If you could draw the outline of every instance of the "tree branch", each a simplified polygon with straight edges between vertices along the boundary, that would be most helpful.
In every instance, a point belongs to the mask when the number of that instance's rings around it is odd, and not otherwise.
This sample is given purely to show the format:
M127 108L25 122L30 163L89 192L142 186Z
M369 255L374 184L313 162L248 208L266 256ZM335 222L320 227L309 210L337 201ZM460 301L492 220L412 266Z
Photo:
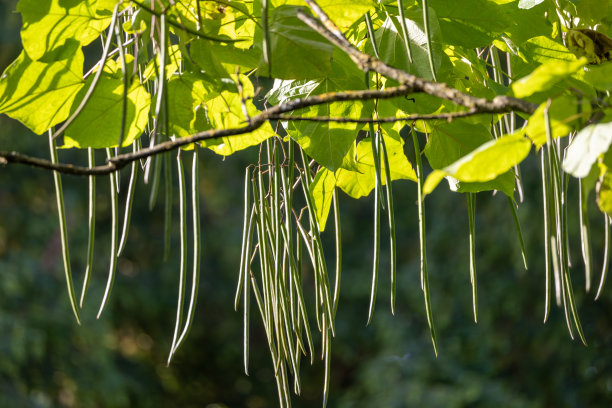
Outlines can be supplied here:
M443 83L434 83L401 70L390 66L374 57L360 51L347 40L339 29L314 0L305 0L318 17L319 21L302 10L298 10L297 15L299 19L323 36L346 53L363 72L375 71L402 84L410 87L416 92L423 92L471 109L475 108L483 112L496 113L506 112L510 109L516 111L533 114L538 106L530 102L507 96L497 96L492 100L472 96L450 87Z
M471 110L436 114L417 114L399 117L365 118L336 117L322 116L309 117L285 115L268 115L268 119L273 120L305 121L312 122L325 122L348 123L391 123L405 121L407 122L419 120L433 120L437 119L451 121L454 119L467 117L484 113L472 108Z
M363 90L332 92L290 100L282 104L270 108L251 118L245 126L226 129L212 129L196 133L190 136L168 141L134 152L118 155L107 160L106 164L93 167L87 167L68 164L55 164L48 160L33 157L14 152L0 151L0 165L19 163L72 175L105 175L116 171L134 161L177 149L183 146L207 140L246 134L257 129L270 120L291 120L327 122L362 123L388 123L400 121L443 119L448 120L486 113L504 113L515 111L531 114L536 110L537 105L527 101L507 96L497 96L491 100L470 95L450 87L443 83L435 83L394 68L375 58L360 51L349 42L338 28L313 0L305 0L320 19L318 20L298 9L298 17L316 31L347 53L364 72L374 71L399 82L400 86L379 90ZM371 119L367 118L295 117L283 114L307 107L338 102L360 100L385 99L408 95L412 93L426 93L468 108L466 111L431 114L416 114L403 117Z

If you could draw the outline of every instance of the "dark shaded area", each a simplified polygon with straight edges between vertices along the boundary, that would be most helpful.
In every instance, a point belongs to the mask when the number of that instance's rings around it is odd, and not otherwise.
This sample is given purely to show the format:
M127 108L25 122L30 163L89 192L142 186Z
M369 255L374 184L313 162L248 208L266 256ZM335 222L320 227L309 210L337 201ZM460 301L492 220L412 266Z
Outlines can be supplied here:
M75 323L65 291L52 174L17 165L0 168L0 407L266 407L277 406L276 388L265 339L258 317L253 313L250 377L242 372L242 315L232 310L241 239L243 167L258 155L255 148L224 160L208 151L201 155L200 186L204 240L199 302L193 329L169 368L165 363L172 339L178 276L178 226L174 221L171 259L163 261L163 195L152 213L147 208L149 190L139 178L126 253L121 257L111 300L100 321L95 318L106 280L110 234L107 177L98 178L96 262L80 328ZM370 286L372 197L357 201L341 196L344 268L336 338L333 343L330 407L491 407L542 407L609 406L612 402L612 332L610 283L599 301L593 302L593 293L585 295L578 237L577 194L573 185L569 194L574 287L589 348L569 339L562 310L554 307L549 322L543 326L544 278L539 171L534 157L522 166L527 197L519 209L528 251L529 271L523 269L512 218L504 196L477 195L476 243L479 292L479 324L473 324L468 265L468 220L464 197L449 193L444 184L428 198L428 249L433 309L439 338L440 355L436 360L430 343L419 278L415 184L401 181L394 184L399 253L397 316L389 313L388 240L384 237L377 309L372 324L365 328ZM79 290L86 256L87 178L63 177L74 275ZM30 134L19 123L1 116L0 148L48 157L46 138ZM323 365L318 359L311 368L304 359L302 371L303 393L293 401L296 407L320 406ZM18 53L19 15L0 15L0 68L4 68ZM597 281L602 255L602 218L592 209L593 250ZM85 151L60 151L60 160L86 164ZM324 237L333 257L331 230ZM127 187L127 171L123 171L122 194ZM11 8L0 0L0 14Z

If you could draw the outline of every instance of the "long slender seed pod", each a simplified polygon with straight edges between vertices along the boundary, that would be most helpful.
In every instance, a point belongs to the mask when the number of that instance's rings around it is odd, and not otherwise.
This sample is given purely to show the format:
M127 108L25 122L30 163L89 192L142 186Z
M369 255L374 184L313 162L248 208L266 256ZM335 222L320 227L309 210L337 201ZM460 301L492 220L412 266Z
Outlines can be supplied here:
M379 196L379 185L378 182L374 189L374 221L373 232L374 236L373 243L373 257L372 278L370 300L367 323L369 325L373 316L376 298L377 290L380 246L380 219Z
M572 325L570 313L570 308L567 297L568 292L566 290L566 283L564 280L564 273L560 276L562 291L562 303L564 311L564 315L569 334L571 339L574 340L574 337Z
M165 14L160 14L160 30L161 34L160 43L160 65L158 75L158 84L156 92L157 96L155 109L154 113L155 117L154 132L154 139L159 133L161 111L164 99L164 95L166 91L166 71L167 41L167 33L166 18ZM154 169L149 206L150 211L154 208L159 186L159 182L162 160L159 156L156 156L153 163Z
M254 201L255 203L254 208L256 213L255 220L259 244L258 243L260 256L259 254L262 279L264 286L266 283L266 275L267 261L265 255L266 248L263 223L260 209L258 206L259 199L257 186L258 182L255 183L253 183ZM271 326L272 322L268 313L268 308L265 300L258 287L253 273L249 270L251 277L252 287L264 326L270 350L273 357L273 363L276 367L276 352L274 349L271 333L272 331Z
M549 205L548 200L549 194L548 190L547 163L545 154L547 149L546 147L542 147L540 156L541 160L540 164L541 166L543 201L544 240L545 274L545 292L544 315L544 322L546 322L550 312L551 292L552 287L551 282L552 278L550 264L551 255L550 244L550 229L549 225L550 219Z
M372 23L371 18L369 11L365 13L365 20L371 44L373 48L374 54L378 59L380 58L375 36Z
M249 360L250 316L250 300L249 279L246 275L243 280L243 286L244 284L243 293L244 291L243 300L243 359L243 363L246 376L249 374ZM251 217L250 227L252 235L252 226L254 225L253 218L255 217ZM251 265L247 264L247 269L246 267L247 275ZM251 213L254 214L254 211Z
M369 325L373 316L376 298L379 267L380 243L380 206L382 199L382 182L380 160L378 137L379 133L375 131L372 123L370 123L370 137L371 145L375 167L375 175L376 173L374 192L374 212L373 241L373 257L372 278L370 300L367 323Z
M586 292L590 292L592 269L592 257L590 241L590 229L588 217L588 208L587 193L584 188L584 184L581 179L578 179L579 185L579 199L580 209L579 214L580 226L581 248L585 269L585 288Z
M253 188L256 216L257 233L259 245L259 252L260 268L262 280L262 319L266 327L266 331L271 333L271 314L269 311L268 305L264 298L265 294L269 293L267 276L270 265L268 261L267 253L268 249L266 233L266 223L264 217L263 189L262 185L263 179L260 168L257 172L257 179L253 184Z
M95 235L95 201L96 197L95 190L95 182L96 184L95 176L88 176L88 229L87 262L79 305L82 309L85 296L87 292L93 266L94 245ZM90 147L88 150L88 164L90 168L95 167L95 153L94 149Z
M342 258L341 231L340 214L337 194L337 190L334 189L332 198L333 202L334 214L335 236L336 252L336 268L334 290L333 305L333 314L335 318L338 306L339 299L340 285L341 280Z
M171 242L172 214L173 189L172 174L172 169L170 152L164 154L164 185L165 183L164 194L165 198L164 203L164 253L163 260L167 260L170 252Z
M177 168L179 196L180 253L180 261L177 305L175 325L171 348L167 362L169 364L173 356L178 340L182 324L185 292L185 285L187 270L187 215L187 206L186 187L183 162L180 148L177 153Z
M167 48L167 37L168 35L166 23L166 18L165 14L161 14L160 19L160 42L159 46L160 50L159 59L160 63L157 81L157 89L156 96L157 96L155 109L154 113L155 113L156 124L155 129L158 134L159 132L160 119L162 112L162 107L166 90L166 70Z
M604 256L601 277L596 296L595 295L595 300L597 300L601 294L604 285L606 280L609 262L609 252L610 241L609 237L610 233L610 217L606 214L604 214Z
M129 86L129 78L127 65L125 57L124 46L122 40L122 30L120 30L118 25L115 25L115 35L120 56L122 71L123 86L122 107L121 126L117 145L119 150L121 148L124 140L125 131L125 127L127 119L128 90Z
M324 342L323 346L324 350L324 374L323 397L323 403L321 407L326 408L329 394L329 390L331 371L331 337L329 332L325 329L324 336Z
M468 214L469 226L469 233L470 267L470 277L472 288L473 309L474 321L477 322L478 314L477 287L477 280L475 260L475 193L466 193L467 201Z
M433 80L437 81L435 66L433 55L431 32L429 19L428 0L422 0L423 16L423 21L427 43L428 57Z
M559 212L557 210L559 202L557 198L557 192L558 184L556 181L556 173L554 169L554 163L558 158L556 151L552 142L552 138L549 126L546 126L547 134L547 140L546 144L547 154L547 167L546 172L548 189L548 197L547 201L549 205L548 213L551 214L549 219L550 231L551 252L554 275L556 302L558 306L561 306L562 300L565 296L563 290L561 269L562 265L559 245L561 245L559 238L560 221L558 217ZM549 117L545 114L545 120Z
M575 301L571 279L568 268L566 268L565 273L564 280L568 298L570 308L575 326L581 340L584 345L587 346L587 344L584 333L582 328Z
M258 181L257 185L258 193L259 213L261 228L259 239L262 262L262 281L263 297L267 320L269 325L273 324L273 310L271 306L273 290L272 281L271 277L274 266L273 254L271 254L271 248L268 243L272 233L272 226L268 212L269 205L266 200L264 192L264 182L261 167L258 176ZM272 326L268 327L272 334Z
M125 207L123 227L117 255L120 256L124 249L126 244L130 225L131 214L134 195L136 181L136 177L138 170L138 162L134 161L131 165L130 177L129 182L128 189L126 195L126 202ZM133 144L133 152L136 153L138 149L138 143L135 141Z
M80 325L80 319L74 287L70 263L70 259L65 212L65 209L62 184L60 174L55 171L53 172L59 223L63 263L69 298L77 323ZM51 129L49 131L49 143L50 155L52 163L57 164L58 158L55 143Z
M269 329L270 326L268 322L266 322L266 316L264 312L264 302L263 298L256 281L254 275L250 272L251 281L251 285L263 322L270 351L271 351L272 363L275 367L278 358L272 340L271 333Z
M302 184L309 214L311 229L313 236L312 242L315 259L315 276L317 273L320 285L322 301L326 312L329 316L329 323L333 336L335 332L335 323L333 317L333 309L329 285L329 280L319 228L314 213L313 199L310 190L311 178L307 160L305 154L302 149L301 153L304 166L304 171L302 174Z
M263 53L264 61L268 66L268 76L272 77L271 51L269 21L269 9L268 0L261 0L262 8L261 19L263 34Z
M245 172L244 193L244 207L243 230L243 234L241 250L241 256L238 281L234 303L234 309L237 310L239 303L242 288L244 285L243 281L246 277L249 263L249 252L247 246L247 236L250 231L250 225L254 216L254 211L252 208L249 216L249 194L250 196L249 187L250 169L248 166Z
M427 318L430 330L430 334L434 350L436 357L438 354L437 343L430 298L428 278L426 250L425 229L425 210L423 192L423 168L421 160L421 153L417 135L413 127L411 130L415 152L416 159L417 181L417 198L418 204L419 226L421 276L422 287L424 294L425 305Z
M372 123L370 123L369 126L370 138L372 151L375 170L375 175L376 179L375 188L378 192L378 200L381 208L384 210L386 209L385 205L385 201L382 190L383 186L382 179L381 152L381 144L380 139L383 137L380 131L376 132Z
M399 15L400 23L402 30L402 37L410 65L413 63L412 51L409 36L409 32L407 26L405 17L403 0L397 0Z
M294 284L298 298L300 315L302 319L306 333L310 356L310 363L313 364L314 360L314 345L307 312L306 311L303 294L302 275L302 246L300 238L300 230L301 224L297 221L298 228L296 231L296 262L297 272L294 277Z
M526 255L526 250L521 227L518 216L517 211L517 206L513 198L507 197L513 218L521 250L521 253L525 270L529 269L528 268L527 260Z
M396 287L397 261L397 252L394 211L392 185L392 180L389 161L386 146L382 133L380 136L380 145L383 159L385 174L385 185L389 228L390 246L390 263L391 269L390 273L391 277L390 281L391 289L391 294L390 298L391 304L391 313L395 315Z
M152 158L152 174L150 179L151 183L151 187L149 199L149 210L153 210L155 206L159 189L161 171L162 163L162 156L158 155Z
M193 151L192 172L192 183L191 188L193 228L193 269L191 287L190 300L184 327L180 337L174 349L176 350L190 331L193 321L197 299L199 283L200 273L201 241L200 215L199 200L199 178L198 174L199 170L198 149L196 144Z
M566 213L564 195L564 189L562 176L559 163L559 158L558 153L552 140L552 133L549 116L548 105L544 112L547 137L547 143L552 149L552 153L548 157L552 157L553 183L555 192L557 229L557 237L559 249L559 256L562 269L562 290L567 302L564 302L566 309L569 306L575 327L583 344L587 345L578 314L575 302L569 269L569 258L566 252L567 248Z
M117 259L118 224L118 196L116 186L116 179L114 173L111 173L109 177L110 183L111 213L111 249L109 270L107 284L100 307L97 316L98 320L99 319L108 301L116 273ZM107 148L106 150L108 159L111 159L111 151Z

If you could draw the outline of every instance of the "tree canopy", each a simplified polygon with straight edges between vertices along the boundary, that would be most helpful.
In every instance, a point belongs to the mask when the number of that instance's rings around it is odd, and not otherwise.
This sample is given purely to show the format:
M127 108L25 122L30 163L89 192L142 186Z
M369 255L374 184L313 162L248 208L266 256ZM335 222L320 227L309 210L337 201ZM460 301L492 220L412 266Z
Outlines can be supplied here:
M213 1L20 0L22 52L0 77L0 112L22 123L38 135L47 134L50 160L0 150L0 164L21 163L53 171L69 300L77 321L87 293L95 251L96 180L109 177L112 220L108 276L98 315L102 314L111 294L119 257L128 241L135 181L140 172L150 189L149 208L154 208L163 184L166 254L169 250L174 194L178 194L180 259L175 328L168 363L188 335L194 319L202 257L199 182L199 151L206 148L223 157L248 148L259 149L257 162L247 166L244 175L244 225L234 306L244 313L244 369L248 374L251 305L259 312L273 363L281 407L291 405L290 388L300 394L300 360L322 355L325 362L324 406L328 395L331 343L335 335L343 262L338 192L356 199L373 194L372 274L368 325L375 311L381 260L382 223L387 225L390 310L396 313L397 251L393 180L413 181L417 199L421 291L433 349L437 355L436 314L431 306L426 247L426 199L446 178L450 191L465 195L469 222L469 266L474 320L478 321L478 300L475 216L477 193L491 191L506 195L525 269L529 266L518 213L525 189L520 165L531 156L539 156L544 227L544 321L554 302L563 309L569 332L587 345L575 299L569 253L568 186L578 184L579 237L587 290L601 295L608 267L608 240L612 201L611 145L612 5L596 0L396 0L293 0ZM76 289L71 268L61 174L89 177L88 263L80 290ZM601 273L594 270L588 209L593 199L603 214L605 241ZM60 162L58 155L65 149L82 149L89 165ZM336 243L332 258L324 249L322 233L331 235ZM120 189L121 177L129 180L128 190Z

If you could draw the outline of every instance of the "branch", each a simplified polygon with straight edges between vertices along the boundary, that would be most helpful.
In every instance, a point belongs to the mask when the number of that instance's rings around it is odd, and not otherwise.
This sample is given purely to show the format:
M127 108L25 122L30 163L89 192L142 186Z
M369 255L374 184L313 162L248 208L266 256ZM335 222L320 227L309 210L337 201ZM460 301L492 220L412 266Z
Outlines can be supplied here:
M78 166L67 164L55 164L50 161L21 154L17 152L0 151L0 165L5 165L11 163L19 163L72 175L106 175L122 168L134 161L177 149L183 146L202 141L245 134L256 130L269 120L273 120L273 116L312 106L342 101L367 100L376 98L385 99L411 94L412 88L405 86L400 86L381 90L368 90L337 92L331 92L313 96L291 100L283 104L270 108L251 118L250 123L242 127L225 129L213 129L197 133L190 136L164 142L135 152L118 155L107 160L106 164L93 167Z
M416 92L423 92L455 103L470 109L477 109L482 112L493 113L501 113L510 110L533 114L538 106L530 102L507 96L497 96L492 100L472 96L450 87L443 83L435 83L390 66L374 57L360 51L347 40L339 29L314 0L304 0L318 16L319 20L299 9L297 15L299 19L323 36L346 53L363 72L375 71L402 84L410 87Z
M467 117L484 113L472 108L471 110L436 114L417 114L399 117L365 118L334 117L324 116L306 117L286 115L268 115L268 119L273 120L305 121L314 122L326 122L349 123L391 123L403 121L409 122L419 120L433 120L437 119L446 120L450 122L454 119Z
M457 118L487 113L505 113L515 111L531 114L536 110L537 105L527 101L507 96L497 96L491 100L475 97L441 83L431 82L390 66L379 60L358 50L346 39L338 28L313 0L305 0L320 19L318 20L298 9L298 17L316 31L347 53L364 72L374 71L399 82L400 86L379 90L363 90L332 92L291 100L263 111L250 119L249 123L242 127L225 129L212 129L196 133L190 136L168 141L134 152L118 155L107 160L106 164L93 167L86 167L67 164L56 164L44 159L40 159L15 152L0 151L0 165L19 163L72 175L105 175L116 171L134 161L177 149L183 146L207 140L246 134L257 129L269 120L288 120L366 123L387 123L401 121L441 119L450 120ZM294 117L283 114L311 106L346 101L380 99L386 99L407 95L413 93L424 93L451 101L460 106L468 107L467 111L433 114L417 114L404 117L371 119L355 118L313 117ZM134 2L147 10L146 6L135 1Z

